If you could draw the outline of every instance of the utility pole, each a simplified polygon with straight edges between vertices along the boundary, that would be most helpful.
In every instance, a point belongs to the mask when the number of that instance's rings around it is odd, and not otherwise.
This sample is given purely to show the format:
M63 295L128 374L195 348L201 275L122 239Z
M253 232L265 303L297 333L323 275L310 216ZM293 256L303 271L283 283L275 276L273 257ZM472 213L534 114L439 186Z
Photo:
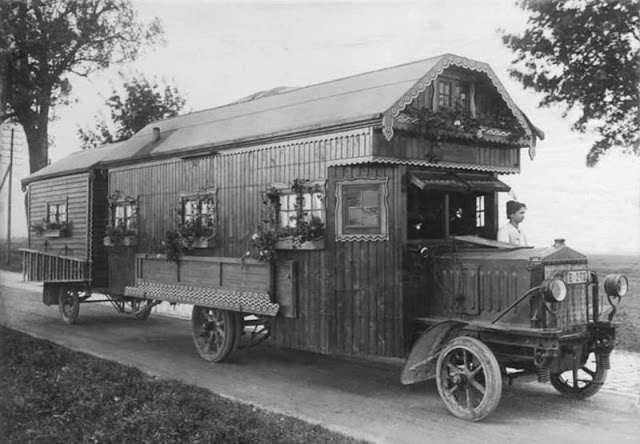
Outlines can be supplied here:
M6 264L10 266L11 260L11 222L12 200L12 175L13 163L14 141L14 127L11 130L10 154L9 163L9 170L8 197L8 212L7 235L7 257Z

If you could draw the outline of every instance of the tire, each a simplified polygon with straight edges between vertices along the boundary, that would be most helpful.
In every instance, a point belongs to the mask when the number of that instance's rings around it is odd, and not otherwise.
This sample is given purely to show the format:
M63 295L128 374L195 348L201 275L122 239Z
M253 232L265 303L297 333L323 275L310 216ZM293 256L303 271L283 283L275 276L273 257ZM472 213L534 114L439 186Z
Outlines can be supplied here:
M58 305L60 316L65 323L71 325L76 323L79 313L79 308L80 302L77 289L74 285L66 284L60 287L58 298Z
M550 382L555 389L563 395L573 399L586 399L596 394L603 386L607 376L607 372L602 364L602 359L598 354L591 352L585 361L575 374L572 370L561 373L551 374Z
M439 393L448 410L456 417L471 421L480 421L493 412L499 403L502 391L502 378L499 364L492 351L480 340L470 337L463 336L455 338L449 342L439 354L436 367L436 380Z
M210 362L222 362L227 359L236 346L239 340L238 336L237 319L236 313L231 311L199 306L194 306L192 313L192 334L195 346L198 352L202 358Z

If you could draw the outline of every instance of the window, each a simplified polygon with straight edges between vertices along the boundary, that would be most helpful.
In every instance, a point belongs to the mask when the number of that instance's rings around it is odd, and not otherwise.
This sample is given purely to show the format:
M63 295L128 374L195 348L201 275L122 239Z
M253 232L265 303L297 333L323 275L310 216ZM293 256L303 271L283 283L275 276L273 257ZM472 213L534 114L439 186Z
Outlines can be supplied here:
M344 191L345 211L345 228L348 230L370 230L379 234L380 230L380 196L379 187L375 185L357 186L346 187Z
M451 108L452 104L452 82L443 80L438 82L438 108Z
M113 212L114 216L113 222L115 227L123 232L137 231L137 205L130 202L115 202L113 205Z
M205 238L212 238L216 233L217 229L217 210L216 193L215 190L204 193L198 194L181 195L181 222L183 234L187 234L194 237Z
M485 227L485 196L481 195L476 196L476 227L481 228Z
M300 197L292 192L279 192L278 209L278 219L280 227L295 227L298 219L298 209L296 203L297 199L301 199L300 205L301 217L308 223L317 225L325 223L324 198L323 193L315 191L309 190L309 192L301 193Z
M47 223L50 225L59 225L67 223L67 203L49 203L47 211Z
M388 240L387 203L388 190L387 185L388 178L370 178L338 181L336 185L337 206L336 211L336 239L340 241L361 240Z
M441 79L437 82L438 86L438 92L437 99L438 109L452 109L462 111L470 111L470 86L468 82L464 82L460 80L448 79Z
M109 221L106 232L107 237L112 238L118 238L128 236L133 236L137 235L138 223L138 199L130 196L124 195L121 191L116 191L108 197L109 205Z

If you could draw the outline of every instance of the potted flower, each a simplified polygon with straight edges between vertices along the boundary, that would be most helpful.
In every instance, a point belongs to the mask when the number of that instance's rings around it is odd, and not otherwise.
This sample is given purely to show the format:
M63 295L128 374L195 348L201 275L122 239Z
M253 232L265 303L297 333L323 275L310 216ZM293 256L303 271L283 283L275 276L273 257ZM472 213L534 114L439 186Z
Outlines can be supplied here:
M184 239L185 243L187 249L196 248L213 248L215 245L214 237L216 232L212 218L204 216L200 216L187 220L186 220L178 225L178 232L181 238Z
M105 236L102 243L106 246L133 246L137 245L137 230L133 227L127 227L121 224L115 226L109 224L106 229Z
M42 221L31 226L32 230L35 232L36 236L41 236L49 238L58 238L67 236L69 231L70 225L69 223L65 222L48 221L47 219L42 219Z

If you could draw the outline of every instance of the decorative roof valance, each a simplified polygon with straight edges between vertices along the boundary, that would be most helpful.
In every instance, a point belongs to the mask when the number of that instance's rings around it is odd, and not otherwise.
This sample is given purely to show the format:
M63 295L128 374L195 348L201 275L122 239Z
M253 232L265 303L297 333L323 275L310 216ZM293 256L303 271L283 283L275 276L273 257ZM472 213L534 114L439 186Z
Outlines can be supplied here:
M394 134L394 124L397 120L400 114L420 93L424 92L429 85L449 67L454 66L479 72L486 74L514 116L522 126L529 141L529 154L532 160L535 156L535 151L536 137L544 138L544 134L538 129L533 126L527 118L516 105L489 65L485 63L450 54L446 54L439 60L435 66L431 69L409 90L401 97L383 114L382 123L382 127L383 133L388 142L391 140Z

